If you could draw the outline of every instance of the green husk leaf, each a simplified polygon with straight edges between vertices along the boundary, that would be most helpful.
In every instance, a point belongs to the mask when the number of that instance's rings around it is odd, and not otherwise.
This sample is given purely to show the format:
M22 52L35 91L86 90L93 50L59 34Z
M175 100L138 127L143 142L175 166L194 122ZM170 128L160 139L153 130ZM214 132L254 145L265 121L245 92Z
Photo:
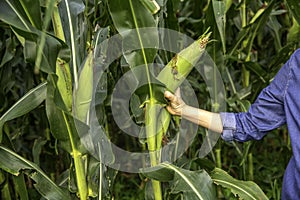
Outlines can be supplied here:
M171 59L171 60L158 75L157 78L159 81L166 85L167 88L173 92L174 92L177 87L183 82L188 75L199 60L202 55L205 51L206 46L209 41L210 32L209 34L207 30L201 37L186 48L181 51Z
M93 82L93 53L94 52L90 51L86 59L81 72L80 75L78 83L78 88L75 92L74 109L75 114L78 119L84 122L86 122L90 108L91 100L92 102Z
M62 99L66 109L70 112L72 109L72 82L70 69L69 64L68 64L61 60L58 60L56 64L56 74L58 77L57 83L57 87Z

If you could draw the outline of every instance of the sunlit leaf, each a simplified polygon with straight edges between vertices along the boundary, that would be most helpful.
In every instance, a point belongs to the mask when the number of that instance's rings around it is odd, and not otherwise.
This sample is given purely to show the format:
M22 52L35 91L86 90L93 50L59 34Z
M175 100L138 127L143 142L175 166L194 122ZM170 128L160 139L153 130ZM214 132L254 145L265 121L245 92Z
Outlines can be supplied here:
M155 14L160 10L160 6L159 5L156 1L157 0L140 0L145 7L153 14Z

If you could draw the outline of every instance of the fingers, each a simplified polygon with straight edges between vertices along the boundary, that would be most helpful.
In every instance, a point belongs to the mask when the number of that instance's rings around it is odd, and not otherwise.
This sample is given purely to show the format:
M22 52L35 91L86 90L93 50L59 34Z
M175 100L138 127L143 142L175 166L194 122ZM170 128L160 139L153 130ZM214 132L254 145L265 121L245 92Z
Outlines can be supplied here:
M165 91L164 95L165 97L166 98L171 101L174 101L176 98L177 97L170 92L169 91Z
M177 114L173 109L171 106L166 106L166 108L170 114L175 115Z
M177 96L179 98L181 98L180 88L178 87L175 92L175 94L170 93L172 92L167 91L166 90L164 94L165 98L166 98L171 101L172 101L176 100Z
M181 97L176 95L180 95L180 91L181 90L177 89L175 94L170 93L172 92L166 91L165 91L164 95L170 102L171 103L167 106L166 107L170 114L176 115L180 116L182 114L182 110L185 104L181 99Z

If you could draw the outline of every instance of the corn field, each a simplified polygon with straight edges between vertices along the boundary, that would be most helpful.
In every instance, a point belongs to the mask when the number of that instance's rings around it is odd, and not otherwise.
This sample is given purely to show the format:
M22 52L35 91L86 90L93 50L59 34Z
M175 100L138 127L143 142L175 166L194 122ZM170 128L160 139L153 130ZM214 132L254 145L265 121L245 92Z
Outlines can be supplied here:
M190 105L215 112L245 112L263 88L267 86L292 53L300 46L300 6L298 0L105 0L0 0L0 185L1 199L7 200L14 199L26 200L45 199L61 200L76 199L126 200L131 199L161 200L226 199L280 199L282 180L285 168L292 153L287 128L283 127L272 131L259 141L225 143L218 134L200 127L177 116L170 115L165 108L168 103L164 96L166 90L173 92L180 86L183 99Z

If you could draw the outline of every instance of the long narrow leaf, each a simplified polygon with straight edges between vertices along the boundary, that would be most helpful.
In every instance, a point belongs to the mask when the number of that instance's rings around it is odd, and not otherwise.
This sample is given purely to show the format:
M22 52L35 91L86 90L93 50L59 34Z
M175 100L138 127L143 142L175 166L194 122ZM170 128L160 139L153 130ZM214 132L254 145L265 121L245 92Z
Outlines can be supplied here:
M15 3L19 2L27 16L32 25L38 29L41 29L42 27L41 12L40 5L40 1L32 0L14 0ZM9 1L12 2L14 1ZM7 1L9 0L5 0Z
M157 180L164 181L172 181L173 185L172 186L172 193L178 193L183 192L186 199L198 199L203 200L212 199L216 199L215 192L215 188L212 180L206 171L202 170L198 171L191 171L181 168L169 163L162 163L155 167L150 168L150 170L142 169L142 173L148 177L153 178Z
M41 195L47 199L51 200L54 199L52 200L62 199L60 200L70 199L69 195L55 184L36 164L29 161L14 152L6 147L0 146L0 168L14 175L18 176L22 172L26 173L29 177L35 181L34 185Z
M226 6L224 1L220 1L214 0L212 2L214 15L216 23L219 33L220 36L223 49L223 52L225 55L226 51L226 42L225 33L226 15Z
M69 46L71 50L71 69L73 69L74 88L77 89L78 85L78 72L79 68L78 68L85 56L86 45L86 41L80 41L85 34L86 29L82 26L85 23L82 18L80 18L84 11L85 7L84 2L77 0L64 0L59 3L60 16L64 27L64 30L63 30L66 41ZM85 39L87 38L83 38L83 40Z
M7 111L0 117L0 138L3 138L2 137L2 128L5 122L14 119L23 115L29 112L35 108L39 105L45 100L46 96L47 82L44 82L28 92L17 102Z
M9 24L14 24L14 26L22 30L26 31L30 31L32 30L32 26L31 25L28 21L28 19L24 11L22 13L22 9L18 9L21 7L17 1L16 2L7 0L2 0L4 1L0 1L0 19Z
M186 195L190 196L189 197L185 199L197 199L197 198L201 200L211 199L215 199L215 189L212 181L208 174L203 170L199 171L191 171L176 167L176 166L164 163L162 165L168 167L166 168L172 169L175 173L175 187L173 188L173 192L177 193L183 191Z
M262 191L254 182L250 181L243 181L235 179L229 175L229 174L222 170L218 168L215 168L211 174L211 176L213 180L217 185L221 185L223 187L230 189L232 193L236 196L240 197L242 199L263 200L267 200L268 198L267 197Z

